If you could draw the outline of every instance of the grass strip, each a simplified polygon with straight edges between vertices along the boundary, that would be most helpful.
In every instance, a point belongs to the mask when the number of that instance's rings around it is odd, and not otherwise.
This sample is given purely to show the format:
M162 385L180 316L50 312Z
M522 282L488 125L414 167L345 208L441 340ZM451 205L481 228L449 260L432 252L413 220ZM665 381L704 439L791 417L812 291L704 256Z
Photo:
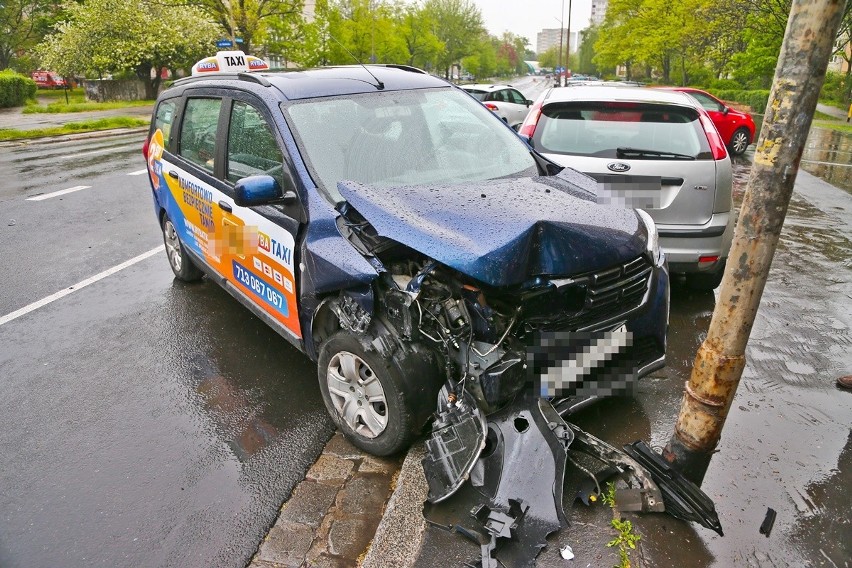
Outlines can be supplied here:
M852 124L837 120L813 120L812 127L822 128L844 133L852 133Z
M35 104L25 106L23 110L23 114L47 113L51 114L60 113L70 113L92 111L117 109L139 107L153 105L155 101L144 100L140 101L121 101L98 103L100 102L85 102L76 99L68 104L60 101L46 105L39 105Z
M146 126L151 122L147 119L134 117L110 117L101 119L67 123L63 126L50 128L29 130L5 129L0 129L0 141L37 138L51 136L98 131L119 128L130 128Z

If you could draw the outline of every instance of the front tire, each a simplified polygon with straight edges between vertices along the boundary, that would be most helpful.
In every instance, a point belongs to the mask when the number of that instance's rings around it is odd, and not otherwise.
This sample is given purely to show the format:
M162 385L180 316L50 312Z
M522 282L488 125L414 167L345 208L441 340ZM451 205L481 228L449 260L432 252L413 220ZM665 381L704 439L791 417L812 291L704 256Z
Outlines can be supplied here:
M407 364L398 359L405 356L397 353L392 356L383 356L373 348L370 336L360 336L343 329L327 339L321 346L318 361L318 374L320 390L326 407L334 422L353 445L375 456L387 456L406 450L424 422L418 419L420 400L407 391L401 368ZM418 380L426 381L427 377L417 376Z
M745 128L740 128L734 132L731 141L730 149L732 154L736 156L742 155L746 150L750 142L750 138L749 131Z
M176 278L185 282L194 282L199 280L203 277L203 273L192 261L187 254L178 234L176 228L168 216L169 215L163 215L162 227L164 243L170 265Z

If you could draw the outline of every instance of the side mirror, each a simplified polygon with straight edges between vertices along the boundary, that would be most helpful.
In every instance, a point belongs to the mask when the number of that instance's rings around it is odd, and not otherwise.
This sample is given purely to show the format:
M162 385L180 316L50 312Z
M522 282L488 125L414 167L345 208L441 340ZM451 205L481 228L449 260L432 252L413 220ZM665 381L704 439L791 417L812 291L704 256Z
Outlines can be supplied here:
M722 111L723 116L724 115L726 115L729 113L730 109L729 107L725 106Z
M525 102L526 106L528 107L532 105L533 103L533 101L528 99Z
M267 175L256 175L240 179L235 186L235 205L247 207L263 205L274 203L292 203L298 198L293 190L283 191L279 183L274 177Z

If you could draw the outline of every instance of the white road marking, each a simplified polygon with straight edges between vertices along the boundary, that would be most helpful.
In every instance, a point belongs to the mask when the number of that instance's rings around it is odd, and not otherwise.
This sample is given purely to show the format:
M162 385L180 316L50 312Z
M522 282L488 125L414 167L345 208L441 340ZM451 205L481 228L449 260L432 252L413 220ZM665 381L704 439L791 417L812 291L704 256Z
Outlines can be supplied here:
M87 286L105 278L152 256L163 249L159 246L128 260L71 286L35 302L23 307L0 318L0 326L64 297Z
M147 168L136 171L128 173L125 175L132 176L137 176L142 175L148 172Z
M93 187L86 185L80 185L50 193L34 196L35 197L26 198L26 200L35 201L40 201L59 196L71 193Z

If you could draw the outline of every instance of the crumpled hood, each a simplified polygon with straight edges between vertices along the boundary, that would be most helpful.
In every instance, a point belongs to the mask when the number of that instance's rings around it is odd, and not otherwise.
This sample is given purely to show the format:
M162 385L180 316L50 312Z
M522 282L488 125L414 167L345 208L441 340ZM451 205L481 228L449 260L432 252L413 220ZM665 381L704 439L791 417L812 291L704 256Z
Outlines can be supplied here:
M378 187L343 181L337 185L340 193L375 229L380 236L390 238L492 287L519 284L537 275L564 276L610 267L633 259L645 250L647 237L645 228L634 211L598 205L579 174L569 170L557 176L504 179L472 184Z

